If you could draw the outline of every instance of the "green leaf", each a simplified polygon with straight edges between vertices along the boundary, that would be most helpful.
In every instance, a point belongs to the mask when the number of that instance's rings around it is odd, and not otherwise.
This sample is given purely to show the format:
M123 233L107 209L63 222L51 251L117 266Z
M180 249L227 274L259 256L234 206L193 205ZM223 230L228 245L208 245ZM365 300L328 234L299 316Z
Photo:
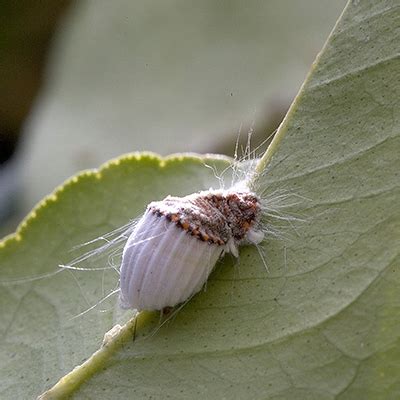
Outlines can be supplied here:
M227 256L208 282L206 290L195 297L167 324L154 332L158 325L157 317L147 316L138 324L135 341L128 334L115 346L97 363L92 363L91 377L81 387L66 378L64 388L76 389L72 397L79 399L126 398L167 398L370 399L397 399L400 395L400 292L399 255L400 219L399 211L400 89L400 59L398 49L400 15L398 1L350 1L282 125L266 157L268 164L259 182L267 200L278 190L284 190L300 201L283 211L283 215L299 215L305 222L280 226L283 240L267 239L264 247L270 273L266 272L256 248L244 248L238 265ZM55 272L59 263L68 261L71 247L119 226L140 213L148 202L168 194L181 195L218 184L211 169L205 168L201 159L193 157L173 158L166 160L145 156L123 158L96 172L88 173L67 183L30 215L16 235L3 242L0 252L1 281ZM88 307L84 297L92 304L115 286L118 277L111 271L69 273L65 271L44 279L26 282L4 283L0 293L2 316L1 371L0 392L2 398L27 398L40 394L99 348L103 335L119 320L127 319L113 306L114 300L98 306L107 312L92 311L79 318L69 320ZM207 159L221 170L227 161Z

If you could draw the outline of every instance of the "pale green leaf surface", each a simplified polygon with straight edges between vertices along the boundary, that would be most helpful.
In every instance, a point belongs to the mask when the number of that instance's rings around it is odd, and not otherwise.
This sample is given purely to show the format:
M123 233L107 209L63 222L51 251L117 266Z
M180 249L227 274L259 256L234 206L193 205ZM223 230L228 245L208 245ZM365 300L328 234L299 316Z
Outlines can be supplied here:
M286 211L300 215L306 220L293 227L282 225L283 240L267 240L264 247L270 272L266 273L255 248L243 249L238 266L228 256L211 277L206 290L198 295L168 324L151 336L157 321L138 331L135 342L125 343L104 366L73 395L76 399L127 398L150 398L359 399L397 399L400 395L400 294L399 253L400 219L399 211L400 87L399 35L400 9L397 1L353 1L348 6L278 133L280 142L261 181L267 197L281 187L302 200ZM183 194L217 184L212 172L197 158L172 159L163 164L158 158L132 156L102 170L99 177L93 173L69 183L32 216L19 233L18 240L11 237L0 250L1 280L52 272L60 261L67 261L69 248L122 224L143 210L147 202L171 194ZM49 388L55 381L89 356L99 347L103 334L119 319L125 319L110 302L101 306L106 312L93 311L77 319L68 319L88 307L82 295L92 304L115 285L117 277L112 273L82 272L74 275L64 272L49 278L24 284L3 286L1 290L1 398L29 398ZM214 161L222 168L224 160Z

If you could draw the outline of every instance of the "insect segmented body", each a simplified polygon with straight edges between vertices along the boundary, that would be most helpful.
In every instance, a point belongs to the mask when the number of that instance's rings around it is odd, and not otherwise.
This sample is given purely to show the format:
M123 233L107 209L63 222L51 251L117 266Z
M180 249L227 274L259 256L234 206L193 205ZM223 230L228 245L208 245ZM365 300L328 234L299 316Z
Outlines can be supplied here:
M202 288L218 260L223 254L228 253L238 257L238 246L245 244L258 244L263 240L264 234L260 227L261 207L259 198L249 190L208 190L182 197L167 196L164 200L150 203L125 244L120 272L120 303L123 308L133 308L139 310L161 310L167 307L172 307L187 300Z

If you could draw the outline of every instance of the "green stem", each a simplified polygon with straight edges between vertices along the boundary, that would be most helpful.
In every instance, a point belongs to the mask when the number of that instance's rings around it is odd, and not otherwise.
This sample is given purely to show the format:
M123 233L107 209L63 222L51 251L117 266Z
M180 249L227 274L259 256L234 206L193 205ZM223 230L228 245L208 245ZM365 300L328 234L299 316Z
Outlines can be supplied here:
M67 398L87 380L104 367L113 354L126 343L133 340L136 329L145 324L152 313L142 312L134 317L121 327L117 324L110 332L106 334L101 348L94 353L91 357L82 364L76 367L70 372L59 380L54 386L39 396L37 400L58 400Z
M248 184L252 191L256 191L258 180L265 170L268 165L271 161L281 141L288 130L289 124L293 116L297 110L301 99L304 96L305 88L309 82L315 69L319 63L321 55L323 54L336 28L337 24L341 21L342 17L351 2L348 2L325 43L312 65L300 89L283 120L279 126L273 139L265 152L258 162L252 175L250 176Z

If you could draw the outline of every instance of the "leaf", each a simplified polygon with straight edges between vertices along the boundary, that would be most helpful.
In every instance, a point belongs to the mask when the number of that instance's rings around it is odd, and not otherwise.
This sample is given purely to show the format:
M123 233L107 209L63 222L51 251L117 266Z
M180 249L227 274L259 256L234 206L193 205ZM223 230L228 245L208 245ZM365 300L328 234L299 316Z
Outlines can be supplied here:
M400 60L398 48L399 5L394 1L353 1L348 5L290 110L267 154L268 165L259 182L267 198L280 188L303 200L285 211L300 216L306 221L294 227L281 226L285 240L267 240L265 247L270 273L266 273L255 248L242 249L239 266L227 256L211 277L206 290L191 300L171 322L152 334L158 320L139 325L135 341L125 341L73 395L76 399L127 398L193 398L344 399L397 399L400 394L400 330L399 217L400 81ZM0 250L1 280L49 273L68 258L68 249L122 224L142 211L148 201L170 194L180 195L216 184L212 171L195 158L161 160L150 156L122 158L99 171L86 174L68 183L31 215L17 234L6 241ZM78 319L68 320L87 307L82 295L87 295L90 305L102 297L102 272L81 272L78 284L70 274L64 272L42 280L3 286L1 292L2 330L0 394L5 398L27 398L39 394L99 348L103 334L120 318L117 309L104 306L107 312L91 312ZM116 279L111 270L104 278L105 291L111 289ZM208 160L222 168L226 160Z

